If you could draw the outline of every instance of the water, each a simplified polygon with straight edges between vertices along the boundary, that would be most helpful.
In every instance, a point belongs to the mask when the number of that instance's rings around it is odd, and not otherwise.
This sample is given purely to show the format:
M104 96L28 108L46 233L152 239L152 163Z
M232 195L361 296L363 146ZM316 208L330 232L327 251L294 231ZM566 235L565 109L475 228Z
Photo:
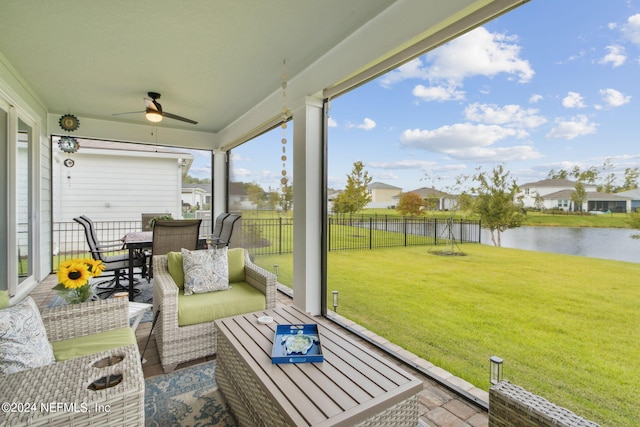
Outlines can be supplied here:
M530 227L526 226L508 230L501 234L502 247L557 253L640 263L640 240L631 239L631 235L640 233L640 231L627 229L569 227ZM480 243L492 245L490 232L483 228Z

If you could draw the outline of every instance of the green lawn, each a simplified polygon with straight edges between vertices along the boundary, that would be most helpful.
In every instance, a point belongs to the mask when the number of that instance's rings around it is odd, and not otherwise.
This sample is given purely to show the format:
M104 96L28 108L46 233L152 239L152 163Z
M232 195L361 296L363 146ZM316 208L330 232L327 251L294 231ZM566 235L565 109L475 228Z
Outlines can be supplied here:
M460 246L467 256L444 257L430 254L427 247L417 247L331 252L328 261L329 291L340 291L340 314L481 388L488 389L488 358L494 354L505 358L505 378L603 425L636 426L640 418L640 407L637 402L640 391L640 349L640 287L637 280L640 275L640 264L468 244ZM271 271L274 263L280 264L281 282L290 284L292 255L278 257L259 257L255 261Z

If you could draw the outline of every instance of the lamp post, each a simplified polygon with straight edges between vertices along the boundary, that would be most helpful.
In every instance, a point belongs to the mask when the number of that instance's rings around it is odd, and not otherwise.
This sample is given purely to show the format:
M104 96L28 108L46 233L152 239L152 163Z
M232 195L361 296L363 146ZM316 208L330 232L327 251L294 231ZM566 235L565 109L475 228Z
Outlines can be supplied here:
M339 295L338 291L334 290L333 292L332 290L332 300L334 311L335 312L337 312L338 300Z
M490 382L493 386L498 383L502 380L503 366L503 359L497 356L490 356Z

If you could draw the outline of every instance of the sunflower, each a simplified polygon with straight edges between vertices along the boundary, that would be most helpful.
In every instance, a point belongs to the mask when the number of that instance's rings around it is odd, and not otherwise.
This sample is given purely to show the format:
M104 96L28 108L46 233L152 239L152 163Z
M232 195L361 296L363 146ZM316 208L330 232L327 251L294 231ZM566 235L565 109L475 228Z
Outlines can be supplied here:
M72 289L79 288L87 284L91 276L88 265L80 260L75 262L66 262L60 265L57 275L59 281L65 288Z
M101 275L104 270L106 266L105 265L102 261L98 260L94 260L89 258L82 260L88 267L91 275L93 277L97 277Z

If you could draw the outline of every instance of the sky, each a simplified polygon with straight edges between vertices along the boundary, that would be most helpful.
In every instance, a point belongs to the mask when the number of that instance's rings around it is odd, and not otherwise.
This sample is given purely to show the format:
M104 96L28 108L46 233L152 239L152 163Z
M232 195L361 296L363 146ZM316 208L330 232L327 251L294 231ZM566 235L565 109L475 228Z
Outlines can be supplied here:
M625 168L640 168L640 0L534 0L332 101L329 124L329 188L342 189L355 161L362 161L375 182L382 182L409 191L425 186L453 192L458 188L455 178L491 169L501 164L520 185L546 178L549 170L601 167L608 159L621 185ZM277 188L282 166L279 148L282 131L278 129L234 150L232 178L246 182L257 182L265 188ZM192 175L208 166L196 156Z

